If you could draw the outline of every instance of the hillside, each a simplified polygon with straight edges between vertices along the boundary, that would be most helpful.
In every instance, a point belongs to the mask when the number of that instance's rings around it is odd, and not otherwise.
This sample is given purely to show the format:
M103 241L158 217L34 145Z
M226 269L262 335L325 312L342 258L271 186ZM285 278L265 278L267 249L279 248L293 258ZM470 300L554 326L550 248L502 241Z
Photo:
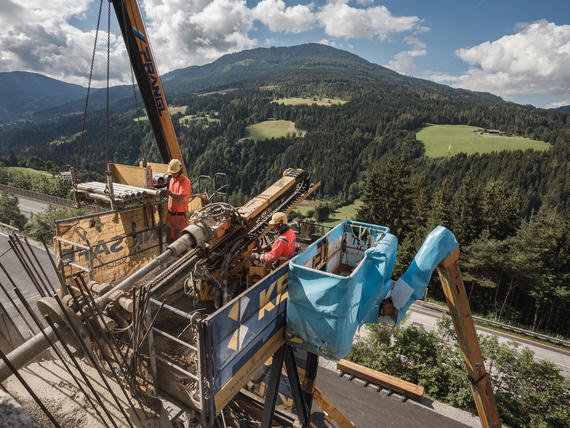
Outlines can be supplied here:
M177 106L174 121L182 152L193 176L225 170L231 178L233 191L252 195L274 180L279 171L294 166L309 169L323 181L321 191L325 196L349 200L361 189L367 169L388 155L393 156L402 151L411 159L422 158L424 147L416 141L415 132L427 123L465 125L500 129L510 134L551 143L567 143L569 139L568 114L508 103L489 93L472 92L401 75L343 50L317 44L307 44L299 46L254 49L224 56L210 64L177 70L164 75L165 92L171 106ZM82 99L39 112L25 124L11 123L0 127L0 158L6 158L11 150L19 158L35 157L64 164L75 164L84 100ZM148 160L160 161L148 122L134 122L134 103L129 86L111 89L110 158L116 162L134 164L141 156L138 126L140 124ZM103 171L105 137L104 91L95 91L91 98L82 157L85 167L91 171ZM248 126L271 120L293 122L296 129L307 132L299 135L286 135L269 142L260 139L251 144L238 143L246 137ZM290 97L343 99L343 104L331 106L279 103L275 101ZM178 123L182 117L207 117L217 118L208 124L197 121ZM540 198L535 198L522 207L525 213L540 205Z
M47 109L61 105L73 100L78 100L85 96L86 89L80 86L67 83L60 81L35 73L17 71L15 72L0 72L0 90L2 94L0 101L0 122L12 121L23 117L30 116L39 111Z

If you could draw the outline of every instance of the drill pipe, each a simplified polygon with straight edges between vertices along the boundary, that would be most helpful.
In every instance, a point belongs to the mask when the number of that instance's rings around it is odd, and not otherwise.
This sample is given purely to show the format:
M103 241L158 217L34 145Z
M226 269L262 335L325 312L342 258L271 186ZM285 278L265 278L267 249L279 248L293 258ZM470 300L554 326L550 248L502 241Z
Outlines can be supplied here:
M155 259L125 279L112 289L94 301L101 308L112 300L110 296L117 291L125 291L137 281L142 278L158 266L172 258L178 256L188 249L195 246L195 241L190 235L186 234L168 246L166 251L161 254ZM11 352L7 356L11 363L18 370L26 365L38 355L48 349L50 345L44 334L48 336L50 340L57 341L57 337L51 327L47 327L43 332L38 334ZM0 361L0 383L12 374L10 368L2 361Z

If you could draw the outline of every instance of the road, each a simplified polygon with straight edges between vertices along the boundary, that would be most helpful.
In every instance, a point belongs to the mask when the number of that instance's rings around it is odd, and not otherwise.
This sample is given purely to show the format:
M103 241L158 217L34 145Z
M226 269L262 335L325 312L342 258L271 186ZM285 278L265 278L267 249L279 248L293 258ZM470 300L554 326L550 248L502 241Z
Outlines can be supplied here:
M553 363L562 369L562 372L566 379L570 379L570 351L553 346L537 342L531 339L524 339L520 337L491 329L486 327L476 326L477 333L489 335L496 335L500 343L505 343L513 341L532 351L536 360L545 360ZM442 315L440 312L416 305L413 305L404 324L411 324L424 327L428 331L436 330L436 325Z
M31 217L31 214L36 214L41 212L48 207L49 204L45 202L20 196L17 196L19 201L19 207L21 212L27 217Z
M8 273L10 278L8 278L3 271L0 271L0 283L8 293L10 297L28 320L29 316L25 311L14 292L10 279L16 283L28 302L33 303L39 299L40 295L14 253L9 244L8 237L4 234L0 232L0 262L4 268ZM48 256L43 248L39 248L38 244L29 241L35 254L44 270L51 284L56 290L59 289L57 276L52 266ZM29 337L29 330L14 306L0 287L0 301L24 337ZM38 273L44 278L42 273L38 269Z

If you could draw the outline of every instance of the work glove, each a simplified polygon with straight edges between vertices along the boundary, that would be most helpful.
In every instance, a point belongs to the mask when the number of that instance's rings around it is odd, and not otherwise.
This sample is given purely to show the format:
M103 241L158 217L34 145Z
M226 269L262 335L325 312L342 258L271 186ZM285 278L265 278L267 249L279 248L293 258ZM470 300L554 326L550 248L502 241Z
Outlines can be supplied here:
M255 252L253 252L249 255L248 256L248 260L253 261L258 261L260 258L260 254Z
M161 188L159 191L159 196L162 198L166 198L168 195L168 189L166 188Z

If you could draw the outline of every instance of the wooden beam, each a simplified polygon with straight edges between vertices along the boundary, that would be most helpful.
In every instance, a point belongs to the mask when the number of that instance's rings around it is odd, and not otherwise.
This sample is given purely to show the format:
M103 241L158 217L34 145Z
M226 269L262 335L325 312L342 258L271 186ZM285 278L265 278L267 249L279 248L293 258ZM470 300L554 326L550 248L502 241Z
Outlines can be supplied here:
M355 428L355 424L348 419L316 386L314 389L314 400L321 409L342 428Z
M360 365L343 359L341 359L337 364L337 368L343 372L353 375L361 379L390 389L397 393L404 394L408 397L416 399L421 399L424 393L424 387L412 383Z

